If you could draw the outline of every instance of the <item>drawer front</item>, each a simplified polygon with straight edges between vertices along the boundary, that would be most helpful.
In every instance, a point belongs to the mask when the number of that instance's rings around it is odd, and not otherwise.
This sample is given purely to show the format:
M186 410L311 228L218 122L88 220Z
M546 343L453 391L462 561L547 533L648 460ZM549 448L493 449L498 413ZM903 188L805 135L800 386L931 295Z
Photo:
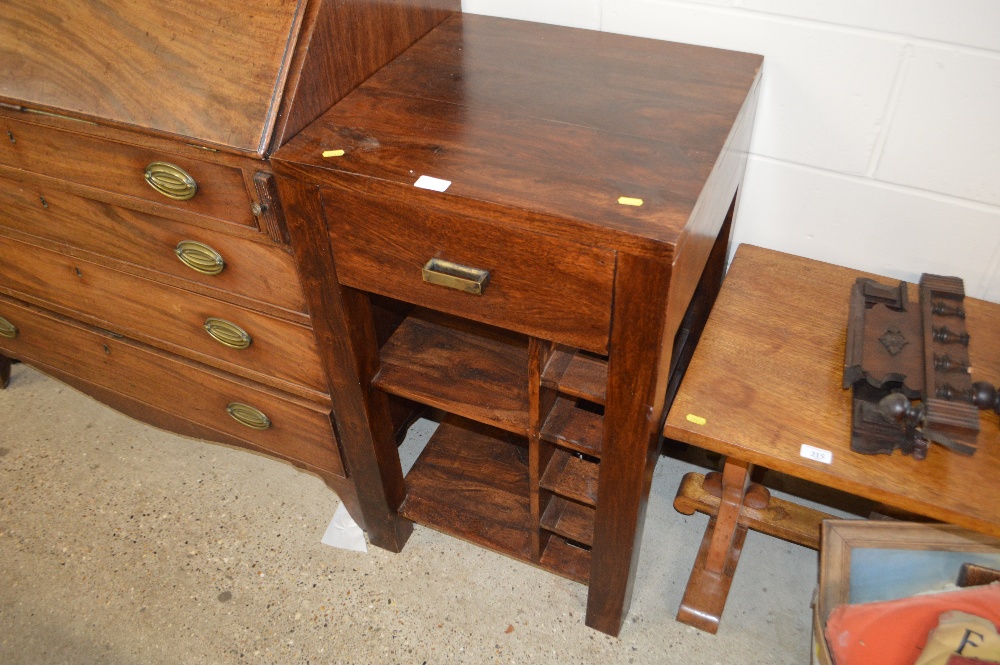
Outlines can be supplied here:
M343 476L344 471L328 408L297 399L127 340L119 339L38 308L0 297L0 315L17 329L14 338L0 336L0 350L16 358L49 366L199 424L233 436L277 454ZM269 422L268 429L255 429L239 422L227 411L231 404L246 404L265 414Z
M4 118L0 119L0 164L115 193L139 198L169 207L216 218L256 228L256 223L241 169L169 154L149 149ZM158 191L147 180L147 169L163 162L181 170L196 186L194 195L186 200L179 200ZM162 189L181 196L191 192L179 184L183 176L155 168L150 177Z
M218 291L216 297L225 299L228 292L298 312L306 312L306 306L292 255L279 246L255 242L195 226L122 208L59 191L0 177L0 225L52 241L69 245L126 263L194 282ZM190 240L205 246L201 253L214 252L221 261L221 272L217 272L211 261L198 263L196 254L193 267L181 261L178 255L178 246Z
M94 324L241 375L289 390L301 386L318 393L328 393L327 385L311 328L272 317L205 296L185 291L0 236L0 288L12 295L78 314ZM204 326L210 318L234 324L247 333L251 340L246 349L231 348L210 335ZM225 327L216 325L213 329L218 333Z
M323 190L324 210L335 254L339 281L347 285L486 323L602 353L607 351L615 264L615 253L517 229L507 228L459 214L444 213L429 206L354 194L332 188ZM424 281L424 267L433 259L489 273L480 295L460 290L475 281L474 274L450 287L439 284L440 275L427 275L433 282ZM433 272L450 273L447 263Z

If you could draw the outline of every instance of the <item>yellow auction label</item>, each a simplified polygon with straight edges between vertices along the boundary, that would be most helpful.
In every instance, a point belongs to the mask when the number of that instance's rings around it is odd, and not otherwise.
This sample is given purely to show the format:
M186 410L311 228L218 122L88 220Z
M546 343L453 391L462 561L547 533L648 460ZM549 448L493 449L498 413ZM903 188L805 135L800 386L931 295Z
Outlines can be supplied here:
M688 421L698 425L705 425L707 421L705 418L692 414L687 414L686 419Z
M643 200L639 198L634 198L622 196L618 198L618 203L622 205L636 206L640 206L643 204Z
M327 150L322 152L322 156L325 158L343 156L346 152L342 149L335 150Z

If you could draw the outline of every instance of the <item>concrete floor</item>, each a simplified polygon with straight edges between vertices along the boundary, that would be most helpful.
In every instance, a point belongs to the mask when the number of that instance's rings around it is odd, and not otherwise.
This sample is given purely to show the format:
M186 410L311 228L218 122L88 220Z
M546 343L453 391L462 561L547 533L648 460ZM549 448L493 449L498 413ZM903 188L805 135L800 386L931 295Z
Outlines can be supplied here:
M10 389L0 392L0 663L492 663L796 663L810 661L810 601L817 579L816 552L750 532L718 636L707 635L673 620L707 519L677 514L670 504L687 463L662 457L654 480L632 607L618 640L585 627L586 587L418 526L401 555L373 548L366 554L336 550L319 542L339 500L320 480L280 462L233 448L178 437L142 425L23 365L15 365ZM412 457L415 443L406 443L404 456ZM425 420L414 434L429 430Z

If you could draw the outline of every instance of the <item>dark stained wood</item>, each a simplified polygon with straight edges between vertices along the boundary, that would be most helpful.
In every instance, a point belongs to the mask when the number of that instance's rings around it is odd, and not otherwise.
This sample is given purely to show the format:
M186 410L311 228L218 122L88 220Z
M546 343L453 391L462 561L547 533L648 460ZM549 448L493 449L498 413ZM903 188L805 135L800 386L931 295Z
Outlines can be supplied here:
M197 140L228 149L263 155L271 144L272 128L277 124L274 146L294 133L459 7L453 0L331 1L261 0L249 13L239 1L224 0L207 4L193 0L180 0L164 8L113 0L99 4L57 0L38 7L8 0L0 3L0 42L5 44L2 63L13 74L0 83L0 97L21 104ZM51 32L58 25L58 40Z
M546 489L560 495L591 506L595 506L597 499L598 473L598 467L596 463L581 459L563 450L557 450L548 464L539 484Z
M11 373L11 358L1 355L0 356L0 389L6 389L9 385Z
M1000 453L995 446L983 446L970 458L934 446L923 462L902 455L872 456L851 452L851 391L843 389L843 363L847 337L846 314L855 278L876 276L751 246L740 246L665 426L664 435L729 456L726 464L755 464L913 512L995 536L1000 534L1000 499L981 491L982 481L1000 468ZM724 541L709 546L704 567L699 564L692 573L681 616L700 627L708 616L716 627L724 605L726 586L714 580L708 562L724 560L735 570L735 548ZM1000 326L1000 306L966 298L967 326L970 334L984 340ZM982 344L973 360L973 379L995 382L1000 378L1000 347ZM718 514L756 529L746 508L725 500ZM1000 425L993 414L980 414L981 434L991 441L1000 440ZM799 454L803 443L831 452L830 465L806 459ZM805 530L812 518L806 511L795 515L774 515L801 520L794 530ZM770 523L761 531L790 528Z
M745 102L757 83L761 57L647 42L640 48L656 51L670 66L645 66L643 82L611 95L600 84L601 80L635 81L635 61L621 41L555 28L530 48L547 54L532 67L519 66L519 52L527 47L517 34L531 25L456 14L427 39L447 41L448 46L419 49L381 71L287 144L276 160L314 167L308 176L317 181L346 181L352 173L409 186L422 174L453 181L446 198L486 201L534 213L532 228L600 245L616 245L663 253L662 243L676 243L684 235L719 154L743 145L732 140L733 125L750 124L754 105ZM684 141L669 133L651 138L630 132L628 118L654 117L662 107L683 117ZM456 83L442 84L440 98L426 96L417 70L432 72L438 63ZM539 92L544 101L509 108L495 100L513 88L517 100ZM416 78L409 95L393 87L406 77ZM321 157L326 149L345 149L345 156L332 160ZM620 196L643 198L643 206L619 205ZM578 113L591 113L603 122L573 122ZM532 113L545 103L553 105L543 112ZM715 114L700 114L705 107L715 108ZM489 30L476 30L481 23L490 23ZM712 206L695 216L714 213ZM734 188L722 206L727 208Z
M628 611L651 480L657 458L671 370L683 368L682 353L673 353L679 330L696 339L703 310L688 308L700 282L708 292L717 287L729 238L726 220L743 175L757 95L761 57L482 17L455 16L442 23L414 48L383 69L286 144L271 160L277 176L319 188L340 281L348 286L529 335L527 394L529 558L547 569L589 583L587 625L616 636ZM581 450L600 460L591 550L580 549L542 524L556 525L570 501L542 481L545 458L564 448ZM492 279L481 297L418 282L421 267L431 257L489 270ZM421 401L442 407L438 397L454 388L426 373ZM452 182L443 193L412 186L422 174ZM578 354L579 348L608 358L606 362ZM468 416L467 397L458 402Z
M503 431L449 415L441 423L406 478L407 496L399 512L418 523L525 561L531 561L528 457L527 442Z
M732 203L708 257L679 329L675 335L671 358L670 379L667 390L666 404L668 409L671 405L704 329L725 275L733 219L738 197L738 193Z
M587 584L590 578L591 564L591 551L569 544L562 536L554 535L548 540L540 563L541 567L554 573L583 584Z
M559 497L554 497L542 517L541 526L570 540L589 547L593 543L594 527L594 509Z
M607 361L603 359L562 346L555 351L542 376L543 384L568 395L580 398L602 405L606 402L607 376Z
M216 300L164 286L158 283L11 240L0 234L0 269L3 275L0 292L31 301L93 324L279 388L322 400L328 389L311 328L266 316ZM221 318L242 327L253 339L248 349L237 350L226 347L208 335L203 326L209 317Z
M630 603L652 476L660 448L660 433L670 358L666 332L666 297L672 277L671 265L640 257L620 254L616 280L611 348L608 364L609 379L604 419L595 532L592 554L592 568L603 573L591 576L591 592L588 596L587 625L612 635L618 634Z
M541 430L542 439L600 459L602 450L604 426L602 417L594 412L578 408L575 400L560 397L556 401Z
M523 337L497 329L490 331L483 329L477 334L459 321L424 311L418 311L406 319L382 348L380 369L373 380L375 386L393 394L456 413L465 417L525 436L528 432L528 358L526 341Z
M32 237L11 236L61 253L100 263L178 287L303 323L309 323L305 303L291 254L283 248L259 242L249 242L228 234L142 213L49 188L0 178L0 226ZM183 240L192 240L208 245L223 257L227 267L219 274L212 276L200 274L179 261L175 253L176 245Z
M440 194L396 186L379 193L367 191L363 197L348 189L324 188L323 195L332 245L339 258L339 276L344 284L487 323L600 352L606 349L615 261L613 252L562 242L527 231L515 233L502 225L489 223L454 210L436 210L431 201L441 204ZM433 257L490 272L489 282L480 296L422 281L421 269ZM562 306L572 301L572 309Z
M281 145L381 67L399 54L460 7L459 0L343 0L335 2L311 3L299 47L291 65L285 98L271 142L272 150Z
M557 392L544 386L541 376L544 367L550 365L558 352L554 344L533 337L528 339L528 385L529 411L528 435L529 447L529 497L531 517L531 554L533 560L540 560L552 535L540 528L542 516L552 498L550 493L541 486L541 478L555 451L551 444L543 443L540 435L543 424L558 396Z
M288 244L288 235L285 226L273 174L259 170L252 176L252 190L255 194L255 199L251 207L252 212L257 218L259 226L275 243Z
M0 164L25 171L47 175L57 180L104 190L149 202L159 207L180 209L189 213L256 228L257 224L251 210L250 197L240 170L229 166L135 145L110 142L78 132L57 130L29 122L0 117L0 137L12 135L15 140L0 140ZM145 169L151 162L168 162L184 170L198 183L198 191L189 201L178 201L169 198L152 188L145 180Z
M343 287L337 281L336 264L327 238L318 191L296 182L279 179L278 185L299 272L308 301L323 365L328 377L338 433L349 474L353 480L364 517L370 542L391 551L399 552L412 532L412 523L398 515L397 511L405 495L402 473L386 394L370 385L379 364L377 334L368 297Z
M228 436L227 442L242 441L287 459L294 459L320 469L343 476L344 472L336 439L331 428L331 409L208 368L152 348L67 319L33 306L0 296L0 314L15 324L20 331L15 339L0 338L0 351L46 371L53 369L99 386ZM230 417L225 408L232 402L245 403L260 409L273 423L268 430L252 430ZM177 421L174 417L170 429L177 429Z

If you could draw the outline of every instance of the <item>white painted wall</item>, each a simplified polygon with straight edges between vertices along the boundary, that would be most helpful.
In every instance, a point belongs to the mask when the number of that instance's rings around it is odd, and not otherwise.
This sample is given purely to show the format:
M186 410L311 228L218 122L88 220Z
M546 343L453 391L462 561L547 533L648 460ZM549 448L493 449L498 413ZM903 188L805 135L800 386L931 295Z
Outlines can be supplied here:
M1000 303L1000 0L463 0L464 11L759 53L765 56L763 88L734 239L911 281L924 272L962 276L968 294Z

